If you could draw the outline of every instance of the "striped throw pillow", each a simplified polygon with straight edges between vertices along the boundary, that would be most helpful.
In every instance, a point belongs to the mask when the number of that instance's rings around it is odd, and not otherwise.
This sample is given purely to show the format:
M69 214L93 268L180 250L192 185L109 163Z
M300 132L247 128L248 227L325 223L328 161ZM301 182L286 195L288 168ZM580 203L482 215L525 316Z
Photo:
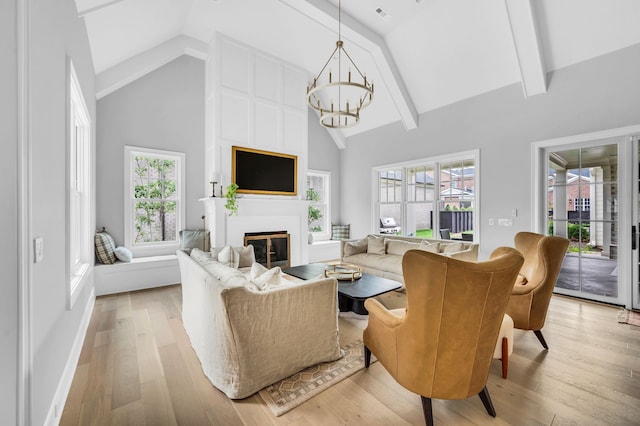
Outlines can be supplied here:
M96 250L96 255L100 263L105 264L111 264L115 263L116 259L115 251L116 245L113 238L109 235L103 227L103 230L96 233L94 239Z
M333 225L332 223L332 232L331 239L334 240L348 240L350 237L350 225Z

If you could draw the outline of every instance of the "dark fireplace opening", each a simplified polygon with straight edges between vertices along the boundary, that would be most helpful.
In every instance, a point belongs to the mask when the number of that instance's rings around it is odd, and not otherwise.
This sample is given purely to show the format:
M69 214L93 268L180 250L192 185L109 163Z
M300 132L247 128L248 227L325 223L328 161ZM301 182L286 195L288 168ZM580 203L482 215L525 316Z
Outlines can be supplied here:
M289 234L285 231L269 231L265 232L252 232L244 234L244 246L253 245L256 261L268 268L279 266L284 269L290 267L290 247Z

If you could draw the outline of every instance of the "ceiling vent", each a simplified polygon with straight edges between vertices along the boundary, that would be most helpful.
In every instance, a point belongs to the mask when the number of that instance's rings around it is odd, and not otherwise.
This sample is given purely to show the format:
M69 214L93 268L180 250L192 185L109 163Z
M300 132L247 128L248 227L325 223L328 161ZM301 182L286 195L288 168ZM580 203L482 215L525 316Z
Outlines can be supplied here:
M382 19L387 20L391 18L391 16L388 12L381 8L379 6L376 10L376 12Z

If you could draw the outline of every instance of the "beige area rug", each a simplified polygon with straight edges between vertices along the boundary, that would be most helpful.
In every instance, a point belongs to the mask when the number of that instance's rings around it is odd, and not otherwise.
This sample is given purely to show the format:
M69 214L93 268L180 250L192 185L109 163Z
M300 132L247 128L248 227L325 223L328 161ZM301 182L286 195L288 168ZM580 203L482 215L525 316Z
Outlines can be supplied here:
M360 339L341 348L345 354L342 358L332 362L323 363L310 367L271 385L259 391L260 395L275 415L280 416L303 403L337 383L349 377L364 368L363 341ZM376 362L373 354L371 362Z
M640 326L640 313L633 311L625 309L621 309L617 316L617 321L620 323L625 323L636 326Z

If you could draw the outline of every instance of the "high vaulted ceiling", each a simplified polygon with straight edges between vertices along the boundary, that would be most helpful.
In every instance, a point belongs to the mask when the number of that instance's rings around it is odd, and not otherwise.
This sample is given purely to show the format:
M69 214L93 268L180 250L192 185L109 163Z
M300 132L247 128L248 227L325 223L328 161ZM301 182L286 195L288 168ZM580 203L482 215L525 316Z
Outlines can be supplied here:
M342 37L345 47L356 63L376 85L375 101L361 113L361 123L356 127L344 130L338 139L401 120L408 131L418 126L418 114L517 82L522 82L523 96L544 96L549 83L548 72L636 44L640 43L640 0L342 0ZM85 18L96 74L97 97L102 97L183 54L206 58L208 45L217 31L309 71L309 79L319 72L335 46L338 27L338 0L76 0L79 15ZM377 8L383 9L387 16L381 17Z

